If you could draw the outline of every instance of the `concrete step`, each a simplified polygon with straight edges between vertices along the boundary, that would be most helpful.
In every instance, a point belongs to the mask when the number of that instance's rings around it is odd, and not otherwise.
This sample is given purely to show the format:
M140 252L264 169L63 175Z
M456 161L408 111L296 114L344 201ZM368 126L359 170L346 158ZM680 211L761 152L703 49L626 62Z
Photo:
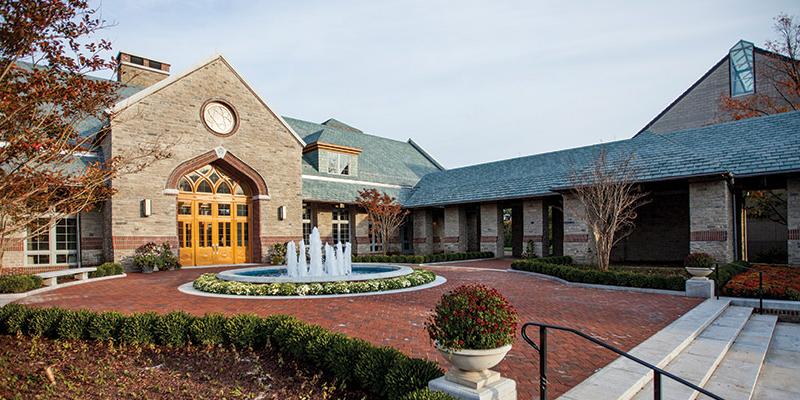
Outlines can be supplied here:
M630 354L656 366L662 368L669 363L688 346L730 306L730 300L708 299L691 310L663 329L631 350ZM651 370L623 357L620 357L585 380L560 397L563 400L610 400L629 399L641 390L653 378ZM608 351L591 345L591 351Z
M731 306L709 326L688 346L663 369L701 387L707 382L749 319L752 313L752 308ZM694 400L699 392L668 377L662 377L662 400ZM653 399L653 382L649 381L632 399L637 400Z
M785 323L781 322L776 325L771 343L766 355L762 369L754 390L753 399L763 400L792 399L800 399L800 324Z
M750 400L751 398L770 344L777 321L777 316L769 315L752 315L704 388L728 400ZM701 394L698 398L705 400L711 399Z

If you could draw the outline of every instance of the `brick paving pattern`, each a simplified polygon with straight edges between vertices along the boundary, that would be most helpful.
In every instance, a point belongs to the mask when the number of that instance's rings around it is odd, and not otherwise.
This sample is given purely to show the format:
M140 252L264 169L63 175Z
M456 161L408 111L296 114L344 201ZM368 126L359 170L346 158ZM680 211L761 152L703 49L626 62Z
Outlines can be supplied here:
M578 328L623 349L629 350L698 304L701 300L676 296L570 287L557 283L518 273L505 271L509 264L509 260L488 260L477 262L463 263L463 267L455 265L427 267L448 280L446 284L433 288L409 293L330 299L262 300L208 298L180 293L176 288L203 273L222 269L188 269L150 274L131 274L126 278L109 280L70 287L25 298L20 302L42 306L55 306L127 312L154 311L162 313L174 310L181 310L200 315L207 312L236 313L253 313L265 316L278 313L289 314L310 322L382 345L392 346L412 356L436 359L446 368L446 363L433 348L423 328L427 316L441 294L461 284L482 283L496 288L510 299L519 312L522 321L538 321ZM576 385L615 358L613 354L564 333L551 333L549 341L549 358L550 396L554 398ZM531 398L538 390L538 359L535 352L518 336L513 349L496 370L518 381L519 398Z

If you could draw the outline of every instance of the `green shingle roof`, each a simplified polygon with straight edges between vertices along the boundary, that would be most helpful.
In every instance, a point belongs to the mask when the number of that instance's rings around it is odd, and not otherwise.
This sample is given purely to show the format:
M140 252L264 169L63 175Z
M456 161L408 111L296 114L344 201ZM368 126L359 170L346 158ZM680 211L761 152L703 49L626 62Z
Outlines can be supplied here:
M316 142L345 146L360 149L357 175L353 176L332 175L320 172L304 157L302 171L304 175L312 175L348 181L372 182L409 188L416 184L423 175L442 170L435 162L409 142L404 142L363 133L359 130L341 122L331 119L321 124L285 117L285 121L309 144ZM303 179L303 197L312 200L343 202L352 202L357 196L357 191L369 185L362 183L333 182L307 179ZM404 200L407 190L398 188L377 186L377 189Z
M646 181L729 173L735 175L762 174L795 171L800 171L800 112L793 112L662 134L644 132L631 139L596 145L476 165L428 174L420 180L403 204L408 207L416 207L553 195L553 190L568 187L572 171L589 170L599 152L604 149L610 162L634 154L633 164L639 180Z

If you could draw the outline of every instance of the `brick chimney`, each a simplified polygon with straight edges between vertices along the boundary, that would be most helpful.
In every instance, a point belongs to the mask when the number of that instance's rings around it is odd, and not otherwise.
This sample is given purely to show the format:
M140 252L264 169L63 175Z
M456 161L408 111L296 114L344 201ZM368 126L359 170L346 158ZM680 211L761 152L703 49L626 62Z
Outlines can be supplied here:
M169 64L164 63L127 53L119 52L117 59L117 80L122 83L133 86L148 87L168 77L170 68Z

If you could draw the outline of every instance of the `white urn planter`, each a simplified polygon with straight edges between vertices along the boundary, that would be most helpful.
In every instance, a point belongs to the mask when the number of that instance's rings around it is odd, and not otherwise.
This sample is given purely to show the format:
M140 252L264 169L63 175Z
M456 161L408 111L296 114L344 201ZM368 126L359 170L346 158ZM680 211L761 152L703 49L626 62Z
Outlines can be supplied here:
M499 364L511 349L512 345L506 345L498 348L481 350L465 349L456 350L444 348L437 345L436 348L453 366L460 370L470 372L480 372L485 371Z
M684 267L691 276L692 274L692 279L704 279L711 274L714 270L714 268L700 267Z
M499 373L489 369L500 363L513 346L507 345L498 348L481 350L469 349L456 350L440 347L437 343L436 348L452 366L445 375L429 382L429 389L437 391L441 391L461 400L517 400L516 382L510 379L502 377Z

